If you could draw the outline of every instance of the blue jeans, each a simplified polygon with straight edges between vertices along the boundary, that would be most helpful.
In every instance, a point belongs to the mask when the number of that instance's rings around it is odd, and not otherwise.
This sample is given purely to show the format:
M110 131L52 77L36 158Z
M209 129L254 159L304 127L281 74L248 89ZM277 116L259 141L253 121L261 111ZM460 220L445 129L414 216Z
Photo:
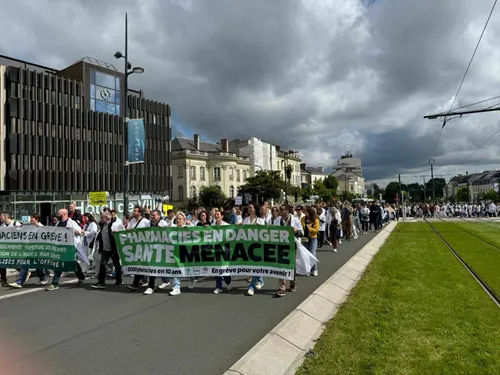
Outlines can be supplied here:
M259 282L263 287L264 285L264 278L261 276L252 276L251 282L249 286L249 289L255 289L256 283Z
M312 255L316 257L316 252L317 248L318 240L317 238L309 238L309 242L307 242L307 246L305 246L309 251ZM315 271L316 269L316 264L311 268L311 272Z
M19 277L15 282L19 285L23 285L26 281L27 275L29 270L25 268L26 269L21 269L19 273ZM39 281L46 281L46 277L45 273L43 269L38 269L37 267L36 271L38 278L39 276Z
M226 276L222 277L216 277L216 289L222 289L222 281L224 278L224 280L226 284L227 285L231 284L232 280L230 276Z

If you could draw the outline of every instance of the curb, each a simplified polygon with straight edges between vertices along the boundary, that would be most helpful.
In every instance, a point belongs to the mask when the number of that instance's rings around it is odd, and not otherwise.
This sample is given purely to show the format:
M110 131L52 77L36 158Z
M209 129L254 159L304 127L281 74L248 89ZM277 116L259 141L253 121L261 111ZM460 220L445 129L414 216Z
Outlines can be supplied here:
M324 331L326 323L335 316L340 306L347 298L351 290L357 283L368 265L384 243L397 224L396 222L391 222L326 281L248 352L227 370L223 375L293 375L303 362L305 354L314 346L315 342Z

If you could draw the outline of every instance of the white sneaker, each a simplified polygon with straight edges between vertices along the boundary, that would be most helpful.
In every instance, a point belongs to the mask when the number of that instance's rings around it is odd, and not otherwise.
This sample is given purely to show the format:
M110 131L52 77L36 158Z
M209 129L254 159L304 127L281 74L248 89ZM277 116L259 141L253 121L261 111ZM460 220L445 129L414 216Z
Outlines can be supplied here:
M339 245L343 243L342 242L339 238L338 244L339 242Z
M258 291L259 290L265 285L262 283L258 282L259 283L256 283L255 287Z
M172 296L180 295L181 293L181 292L180 288L173 288L171 292L168 294Z
M15 288L19 289L22 288L22 285L17 284L16 282L11 282L13 283L9 283L9 285L11 288Z
M226 291L230 291L232 288L233 287L232 282L226 286Z
M358 236L355 236L354 239L358 239Z
M194 280L190 280L189 285L188 283L188 288L190 289L194 289L196 285L197 281L195 278Z
M337 252L337 248L334 248L333 251L336 252Z
M149 286L143 294L146 295L150 295L154 293L154 290L151 288Z
M312 272L312 276L318 276L318 272L319 271L315 270Z
M218 294L223 292L223 289L217 288L213 291L213 294Z
M254 294L254 290L253 288L249 288L247 291L247 295L249 296L253 296Z
M37 285L46 285L48 282L48 280L44 280L37 282L36 286Z
M158 286L159 289L163 289L167 288L170 284L170 282L164 282Z
M31 275L31 272L29 271L28 270L25 282L27 282L29 279Z

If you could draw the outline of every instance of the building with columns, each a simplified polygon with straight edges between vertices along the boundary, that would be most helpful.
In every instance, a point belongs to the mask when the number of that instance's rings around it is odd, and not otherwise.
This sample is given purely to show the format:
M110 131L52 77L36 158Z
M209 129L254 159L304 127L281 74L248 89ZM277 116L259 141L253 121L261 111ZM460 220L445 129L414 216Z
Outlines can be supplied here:
M198 134L194 134L193 139L180 138L176 137L172 141L172 178L173 182L172 203L177 206L186 204L190 199L194 199L205 186L219 186L224 194L229 198L236 197L239 186L244 185L246 180L251 174L251 159L247 156L240 156L234 152L230 152L228 139L223 139L218 143L203 142Z

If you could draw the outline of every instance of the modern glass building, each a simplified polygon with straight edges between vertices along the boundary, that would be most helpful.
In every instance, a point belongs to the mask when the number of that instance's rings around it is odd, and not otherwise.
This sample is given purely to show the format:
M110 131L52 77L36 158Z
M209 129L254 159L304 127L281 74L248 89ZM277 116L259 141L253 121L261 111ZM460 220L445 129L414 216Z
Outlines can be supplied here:
M58 70L0 55L0 209L11 211L20 221L33 212L40 212L44 223L59 207L66 207L74 200L82 211L95 211L100 208L88 206L87 193L94 191L107 191L109 198L108 205L123 212L123 135L125 118L144 118L146 137L145 163L132 165L130 169L130 204L154 205L154 200L171 192L171 148L170 105L144 98L142 91L129 91L127 96L124 92L124 74L110 64L87 57L62 70Z

